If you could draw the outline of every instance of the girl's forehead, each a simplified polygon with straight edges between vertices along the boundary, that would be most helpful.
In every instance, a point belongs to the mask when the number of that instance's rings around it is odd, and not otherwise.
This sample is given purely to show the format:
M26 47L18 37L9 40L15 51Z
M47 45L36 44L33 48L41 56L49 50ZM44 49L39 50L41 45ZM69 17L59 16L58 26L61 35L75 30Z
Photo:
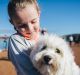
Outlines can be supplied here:
M39 16L37 10L33 7L35 6L31 6L28 8L29 7L25 7L25 8L20 10L16 10L16 15L15 13L14 20L18 23L20 23L22 21L29 21L38 17Z
M26 6L24 9L20 10L16 10L16 15L17 13L18 18L22 19L26 20L24 19L28 20L26 19L31 19L35 17L36 16L38 16L38 13L36 9L33 5L28 5L30 6Z

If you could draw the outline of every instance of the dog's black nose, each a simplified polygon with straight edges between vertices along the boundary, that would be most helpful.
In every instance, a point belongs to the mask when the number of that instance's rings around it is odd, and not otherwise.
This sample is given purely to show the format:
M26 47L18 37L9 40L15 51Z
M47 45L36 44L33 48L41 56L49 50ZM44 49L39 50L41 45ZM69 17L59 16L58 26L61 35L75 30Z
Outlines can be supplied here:
M50 56L46 55L43 57L43 59L45 64L48 65L49 65L49 61L51 60Z

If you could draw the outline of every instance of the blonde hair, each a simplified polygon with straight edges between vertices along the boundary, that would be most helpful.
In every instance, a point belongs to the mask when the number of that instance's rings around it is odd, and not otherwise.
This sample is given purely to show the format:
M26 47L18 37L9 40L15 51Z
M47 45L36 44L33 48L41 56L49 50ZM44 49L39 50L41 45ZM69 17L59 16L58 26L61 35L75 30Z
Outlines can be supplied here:
M14 16L15 14L16 16L16 11L15 13L16 9L15 11L16 8L21 9L25 8L27 6L25 5L31 4L35 4L35 5L37 9L37 11L39 11L39 7L37 1L35 0L10 0L9 4L8 5L8 13L10 18L12 19Z

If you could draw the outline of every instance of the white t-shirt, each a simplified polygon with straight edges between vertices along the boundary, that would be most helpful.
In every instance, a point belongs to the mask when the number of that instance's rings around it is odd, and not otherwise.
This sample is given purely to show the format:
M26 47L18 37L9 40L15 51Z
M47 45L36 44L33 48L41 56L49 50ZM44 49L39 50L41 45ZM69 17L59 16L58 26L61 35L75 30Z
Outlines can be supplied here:
M33 43L32 41L27 40L20 35L19 34L15 34L13 35L9 38L8 51L8 56L9 58L15 66L17 73L17 75L41 75L33 66L29 56L30 50L29 48L28 50L29 46L30 48Z

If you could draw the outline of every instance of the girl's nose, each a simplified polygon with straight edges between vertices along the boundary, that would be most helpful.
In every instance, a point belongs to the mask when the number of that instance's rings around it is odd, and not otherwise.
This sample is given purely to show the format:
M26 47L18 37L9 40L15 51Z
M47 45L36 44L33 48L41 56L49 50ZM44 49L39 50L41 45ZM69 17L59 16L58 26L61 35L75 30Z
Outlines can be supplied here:
M32 33L33 31L33 26L30 24L28 24L28 31Z

